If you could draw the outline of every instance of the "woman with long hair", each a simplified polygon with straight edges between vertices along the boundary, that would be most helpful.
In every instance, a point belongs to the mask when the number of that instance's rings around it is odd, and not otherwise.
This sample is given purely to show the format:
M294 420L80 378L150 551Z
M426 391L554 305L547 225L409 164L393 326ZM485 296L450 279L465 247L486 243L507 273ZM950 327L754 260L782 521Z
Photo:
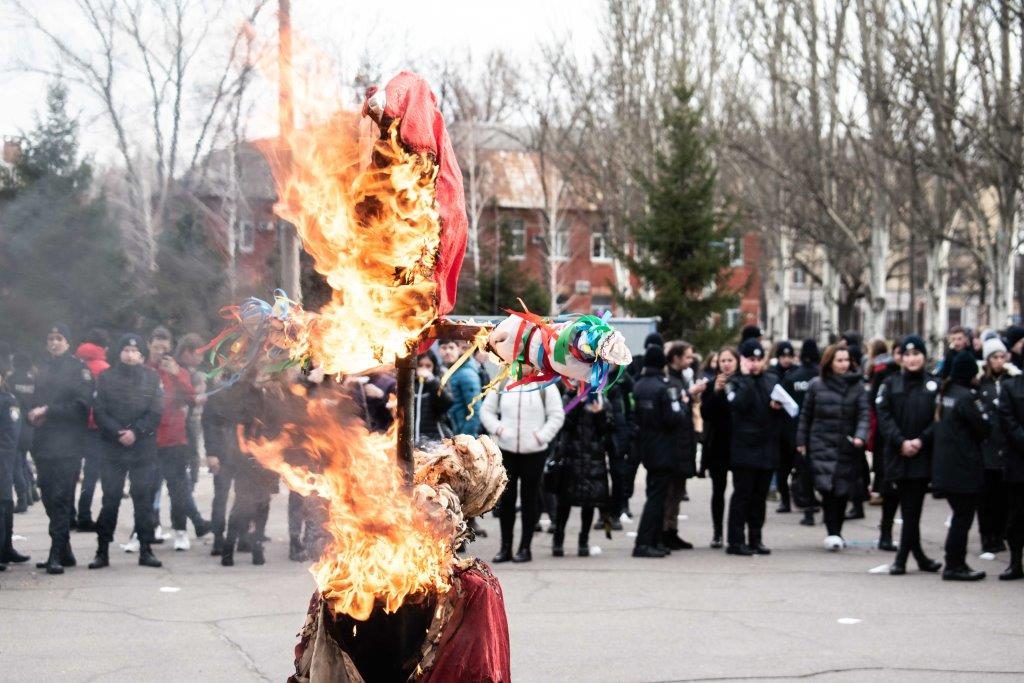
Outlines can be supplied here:
M452 435L452 430L447 417L447 412L454 402L449 388L440 386L439 363L434 353L429 350L417 356L416 382L414 397L414 441L418 446L429 440L439 440Z
M739 370L739 354L734 348L726 347L713 356L718 369L709 377L709 381L713 381L713 390L705 392L702 402L702 413L704 421L704 440L701 462L701 475L709 474L712 482L711 510L713 523L713 537L711 548L721 548L723 544L723 525L725 505L725 492L727 487L730 456L731 420L726 386L729 379Z
M864 486L862 462L863 452L869 429L869 418L867 396L860 373L851 370L850 350L843 343L827 347L822 359L820 376L811 382L802 407L797 434L797 451L808 460L815 488L821 495L827 535L824 543L827 550L837 551L846 546L842 533L845 509L850 498Z

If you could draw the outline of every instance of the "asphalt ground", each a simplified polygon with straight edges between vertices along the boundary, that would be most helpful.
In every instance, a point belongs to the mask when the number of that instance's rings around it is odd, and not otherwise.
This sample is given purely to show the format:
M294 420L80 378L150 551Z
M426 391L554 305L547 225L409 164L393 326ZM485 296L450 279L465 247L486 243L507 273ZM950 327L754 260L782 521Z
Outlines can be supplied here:
M632 523L608 541L597 531L590 538L600 553L583 559L574 555L579 516L570 520L566 558L551 558L549 534L536 536L533 563L496 565L504 590L510 628L513 672L515 681L655 681L773 679L943 681L1024 680L1024 583L995 580L1006 560L980 561L976 529L971 531L971 563L991 575L975 585L944 582L935 575L916 572L912 560L904 577L869 572L887 563L893 555L873 549L879 508L868 508L868 519L847 523L848 550L832 554L823 549L824 528L798 526L800 514L776 514L770 504L764 539L775 551L766 557L735 557L710 549L709 480L691 480L680 533L698 547L663 559L632 559ZM109 570L88 571L96 536L79 532L72 537L79 566L53 578L33 566L49 548L42 505L15 516L16 546L34 559L0 575L0 681L283 681L292 670L292 651L314 584L306 566L287 560L286 494L274 498L270 521L267 565L254 567L240 554L234 568L222 568L201 540L188 552L173 552L168 543L157 549L163 569L138 568L135 556L114 550ZM941 560L948 505L930 497L925 506L923 533L926 552ZM489 515L481 522L490 535L470 545L473 553L487 560L498 550L498 521ZM205 473L196 489L201 510L209 511L213 480ZM126 541L131 526L131 501L124 500L117 540ZM163 522L169 521L165 497Z

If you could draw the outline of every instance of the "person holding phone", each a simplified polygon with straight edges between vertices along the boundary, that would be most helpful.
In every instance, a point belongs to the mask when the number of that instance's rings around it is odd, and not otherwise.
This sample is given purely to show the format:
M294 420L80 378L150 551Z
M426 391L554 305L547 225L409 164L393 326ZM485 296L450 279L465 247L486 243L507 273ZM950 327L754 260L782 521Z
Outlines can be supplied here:
M837 552L846 546L842 533L846 507L851 496L864 486L861 461L870 423L867 395L859 373L851 370L850 352L843 342L827 348L822 358L820 376L811 382L803 402L796 437L798 453L807 460L814 482L814 488L822 495L822 505L827 533L824 543L826 549Z
M723 547L723 527L725 507L725 493L727 485L730 460L732 425L726 390L729 380L738 372L740 359L737 351L733 348L728 347L720 350L717 355L717 370L713 377L713 381L702 402L702 409L705 422L705 440L701 454L701 475L709 474L712 482L711 510L713 526L713 537L710 546L717 549Z

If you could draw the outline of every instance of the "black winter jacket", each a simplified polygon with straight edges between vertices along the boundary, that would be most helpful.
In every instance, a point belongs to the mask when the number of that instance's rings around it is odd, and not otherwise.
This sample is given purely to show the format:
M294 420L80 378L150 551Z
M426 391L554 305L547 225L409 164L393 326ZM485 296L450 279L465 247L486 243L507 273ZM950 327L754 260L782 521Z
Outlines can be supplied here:
M931 477L935 406L939 383L937 378L925 372L911 373L905 371L892 375L883 382L875 399L879 428L885 443L885 480L915 479L928 481ZM921 438L923 448L914 456L909 458L901 455L903 441Z
M998 406L1003 384L1010 379L1008 374L1004 373L996 377L986 374L980 381L978 393L985 410L991 418L990 423L991 428L988 436L981 445L985 469L990 470L1001 471L1005 470L1007 444L1000 419L998 419Z
M609 500L608 464L607 456L614 451L612 415L606 407L596 413L582 404L566 415L565 423L559 436L558 455L563 461L564 467L560 478L558 495L560 502L581 506L604 506ZM567 403L575 397L571 392L564 397Z
M143 365L131 366L120 363L101 374L98 379L94 410L94 416L102 438L107 445L107 453L115 456L156 457L156 432L163 410L163 393L160 378L157 372ZM135 433L136 441L131 447L123 447L119 441L119 431L129 429Z
M7 378L7 387L17 400L20 409L21 419L21 426L18 446L21 451L30 450L34 433L34 427L27 421L27 412L34 406L35 388L35 376L30 372L14 372Z
M726 390L713 391L713 378L708 390L704 392L701 405L702 415L704 422L704 445L702 450L701 467L702 473L711 470L719 471L727 469L730 465L730 458L732 439L732 421L729 403Z
M764 470L778 469L780 458L780 433L788 416L784 411L772 408L770 396L776 382L772 378L763 374L758 376L748 375L734 375L727 384L726 395L730 408L732 429L730 455L732 469L745 468Z
M1003 380L998 405L999 419L1006 442L1006 455L1004 475L1006 481L1012 483L1024 483L1024 375Z
M856 372L842 376L830 375L811 382L802 407L797 435L797 446L806 448L806 456L810 464L816 490L844 496L862 489L862 448L855 447L850 440L857 438L866 442L869 429L869 417L867 395L861 377Z
M21 410L15 396L0 388L0 502L7 502L12 500L13 483L13 476L17 456L21 417Z
M990 435L991 417L976 392L965 386L954 384L948 387L940 400L941 416L935 427L934 472L932 484L935 490L951 493L978 494L984 490L984 465L981 443Z
M453 404L452 394L448 388L440 388L440 382L438 378L434 377L423 382L417 380L414 393L414 437L417 445L429 440L436 440L452 435L452 429L448 421L447 411Z
M47 406L47 412L44 422L34 430L32 452L33 458L52 459L81 458L81 441L86 432L88 416L94 391L93 377L87 367L70 353L55 357L51 356L41 367L37 376L32 407Z
M678 383L656 370L644 368L634 386L635 412L638 431L636 446L642 463L648 470L679 473L687 469L683 459L683 444L692 443L692 416L689 403L685 403Z

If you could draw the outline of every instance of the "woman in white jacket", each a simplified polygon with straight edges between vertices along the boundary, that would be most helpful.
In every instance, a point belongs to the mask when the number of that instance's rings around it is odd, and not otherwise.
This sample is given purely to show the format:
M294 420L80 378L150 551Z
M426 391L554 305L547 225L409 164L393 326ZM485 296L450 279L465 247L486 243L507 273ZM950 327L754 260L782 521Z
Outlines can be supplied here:
M481 410L481 423L496 441L502 452L504 465L508 475L508 483L500 502L501 549L493 559L495 563L510 561L527 562L532 560L530 545L539 513L540 484L544 466L550 448L564 422L564 412L560 394L554 384L538 391L535 385L526 385L507 391L489 393L484 400ZM522 528L521 543L514 557L511 551L514 532L517 496L522 510Z

